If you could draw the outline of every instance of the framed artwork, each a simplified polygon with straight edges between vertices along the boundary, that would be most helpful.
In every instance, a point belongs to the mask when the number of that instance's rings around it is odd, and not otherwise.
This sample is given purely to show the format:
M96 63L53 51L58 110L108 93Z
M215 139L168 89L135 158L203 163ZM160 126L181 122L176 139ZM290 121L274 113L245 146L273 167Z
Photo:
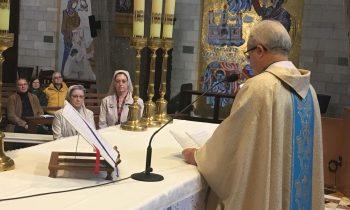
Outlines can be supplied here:
M61 72L66 79L78 79L84 81L95 81L96 77L92 67L94 54L93 39L91 35L89 24L89 16L92 14L91 9L91 4L90 0L60 0L60 7L59 16L60 22L58 40L58 55L57 70Z
M300 46L302 13L304 2L300 1L272 0L203 0L201 27L200 48L198 73L199 77L198 89L204 91L208 89L213 84L232 74L241 74L241 81L230 83L224 83L215 87L212 92L227 94L235 94L239 88L238 82L241 83L253 76L253 72L248 62L243 53L246 49L246 45L250 30L254 24L262 20L271 19L279 21L289 32L292 38L293 46L290 56L291 60L297 65ZM197 106L198 114L204 117L212 115L210 111L214 106L214 98L208 97L199 102ZM224 118L229 114L232 103L232 99L222 99L220 102L220 117Z

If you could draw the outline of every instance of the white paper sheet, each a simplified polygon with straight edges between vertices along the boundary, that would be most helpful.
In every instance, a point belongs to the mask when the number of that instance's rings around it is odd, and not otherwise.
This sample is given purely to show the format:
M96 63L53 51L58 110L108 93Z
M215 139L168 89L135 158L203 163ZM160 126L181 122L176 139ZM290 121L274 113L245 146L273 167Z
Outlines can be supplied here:
M169 130L169 131L177 142L180 144L183 149L188 148L197 148L201 145L199 145L183 132L182 133L171 130Z
M209 132L205 130L200 130L202 131L186 131L185 134L189 136L194 142L196 142L197 145L202 146L206 143L209 138L211 137L212 133Z
M73 126L75 130L87 140L90 144L95 146L99 150L102 157L114 168L115 168L115 162L117 158L118 154L117 153L100 135L92 125L81 116L79 112L74 109L74 108L69 102L65 101L65 106L64 106L62 114L65 119Z

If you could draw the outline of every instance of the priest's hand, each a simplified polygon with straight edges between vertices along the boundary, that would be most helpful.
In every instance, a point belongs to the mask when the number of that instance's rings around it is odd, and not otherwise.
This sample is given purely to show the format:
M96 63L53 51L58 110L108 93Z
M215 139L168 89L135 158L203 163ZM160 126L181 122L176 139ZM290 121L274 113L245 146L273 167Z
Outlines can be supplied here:
M194 165L198 165L197 164L195 160L194 155L197 150L196 148L187 148L183 150L182 153L183 156L186 163Z

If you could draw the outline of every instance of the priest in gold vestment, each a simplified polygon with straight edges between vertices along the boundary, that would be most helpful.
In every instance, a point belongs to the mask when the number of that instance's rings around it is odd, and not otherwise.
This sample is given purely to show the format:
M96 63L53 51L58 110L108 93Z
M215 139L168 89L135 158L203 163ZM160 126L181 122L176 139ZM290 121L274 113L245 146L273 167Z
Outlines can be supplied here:
M250 62L256 76L248 80L238 93L233 104L230 115L220 124L206 144L199 148L188 148L183 151L183 155L186 162L195 165L208 183L210 191L207 201L206 209L252 210L324 210L324 192L322 138L320 111L315 91L310 83L310 71L296 68L288 59L288 54L291 48L291 40L289 34L279 22L265 20L253 27L249 36L246 55Z

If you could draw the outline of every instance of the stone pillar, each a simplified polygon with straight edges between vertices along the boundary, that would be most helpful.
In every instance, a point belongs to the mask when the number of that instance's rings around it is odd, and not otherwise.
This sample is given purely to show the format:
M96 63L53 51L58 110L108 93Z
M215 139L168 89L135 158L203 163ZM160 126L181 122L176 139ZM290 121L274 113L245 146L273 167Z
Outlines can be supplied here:
M96 21L101 21L101 29L97 31L97 37L94 38L94 42L95 52L94 56L95 62L95 67L96 81L98 92L102 93L106 93L110 84L112 76L114 72L113 63L111 60L111 55L113 50L114 42L113 32L114 30L114 19L115 1L107 0L100 0L96 1L92 0L91 2L92 8L92 13L95 17Z
M198 77L198 65L199 59L198 53L200 45L200 24L202 4L203 1L199 0L177 0L176 3L175 15L176 21L174 27L174 32L173 36L174 40L174 46L172 54L173 58L173 68L171 74L171 97L173 97L180 92L181 84L188 83L192 83L194 88L197 89Z

